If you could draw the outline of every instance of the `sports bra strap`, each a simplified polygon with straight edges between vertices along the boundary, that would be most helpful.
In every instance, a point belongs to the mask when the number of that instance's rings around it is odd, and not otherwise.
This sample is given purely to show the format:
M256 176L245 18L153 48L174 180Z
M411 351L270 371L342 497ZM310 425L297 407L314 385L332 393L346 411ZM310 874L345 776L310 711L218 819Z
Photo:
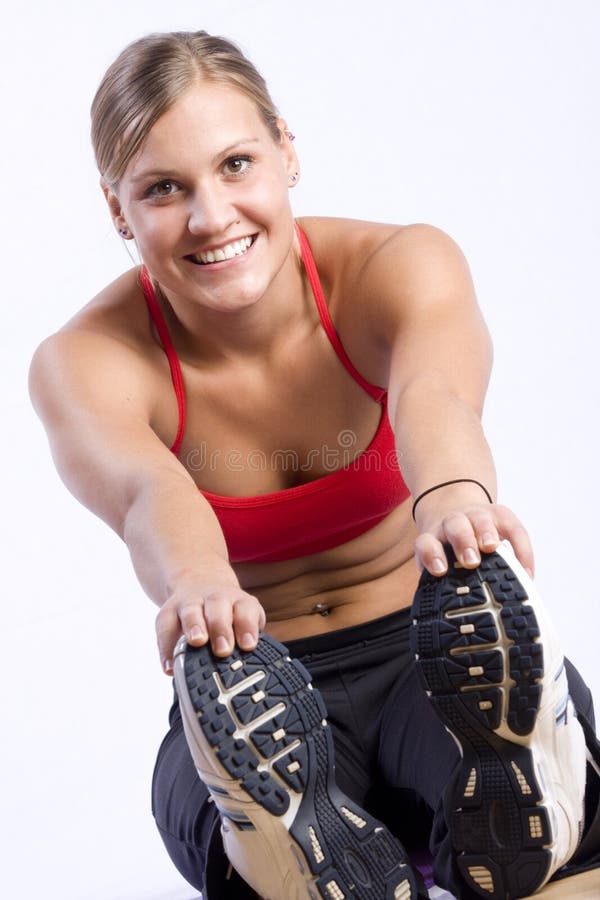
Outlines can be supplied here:
M168 360L177 401L178 409L178 430L171 450L176 456L180 448L185 430L186 416L186 404L184 384L180 364L156 296L155 290L146 267L142 265L140 271L140 279L150 313Z
M332 322L312 253L307 237L300 226L296 224L296 230L301 248L303 261L309 280L323 327L339 359L350 374L370 396L379 402L384 400L386 393L386 389L372 384L361 375L348 357Z

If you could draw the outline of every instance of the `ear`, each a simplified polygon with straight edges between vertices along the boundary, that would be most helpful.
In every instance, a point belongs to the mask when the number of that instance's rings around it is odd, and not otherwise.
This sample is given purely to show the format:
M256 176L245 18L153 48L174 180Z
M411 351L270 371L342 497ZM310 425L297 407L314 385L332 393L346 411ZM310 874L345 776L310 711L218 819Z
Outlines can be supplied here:
M101 188L107 202L113 223L120 236L127 239L133 236L129 230L126 219L124 217L120 201L115 190L101 176L100 183Z
M300 166L293 142L294 137L288 127L287 123L284 119L278 118L277 125L281 135L280 144L280 149L283 159L285 169L288 176L288 183L292 186L296 184L299 179Z

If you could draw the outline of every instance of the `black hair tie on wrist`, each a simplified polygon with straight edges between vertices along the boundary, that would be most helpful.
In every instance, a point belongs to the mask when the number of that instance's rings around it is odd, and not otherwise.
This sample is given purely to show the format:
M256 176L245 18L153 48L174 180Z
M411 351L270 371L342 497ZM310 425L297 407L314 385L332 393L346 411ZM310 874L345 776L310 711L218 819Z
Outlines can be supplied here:
M473 483L479 486L485 494L491 505L493 501L492 497L486 487L477 480L470 478L458 478L434 485L423 492L414 500L412 507L412 517L416 522L415 515L415 511L418 504L426 495L440 488L458 483Z

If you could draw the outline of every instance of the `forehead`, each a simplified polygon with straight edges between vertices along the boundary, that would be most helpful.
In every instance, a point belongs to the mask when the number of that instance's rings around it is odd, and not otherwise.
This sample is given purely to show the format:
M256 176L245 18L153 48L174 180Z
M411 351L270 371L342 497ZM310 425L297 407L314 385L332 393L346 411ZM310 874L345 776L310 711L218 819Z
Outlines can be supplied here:
M268 137L268 131L255 103L242 92L234 87L204 81L189 88L161 117L151 129L135 161L135 168L150 161L150 157L167 155L180 157L192 153L212 156L232 144L246 140Z

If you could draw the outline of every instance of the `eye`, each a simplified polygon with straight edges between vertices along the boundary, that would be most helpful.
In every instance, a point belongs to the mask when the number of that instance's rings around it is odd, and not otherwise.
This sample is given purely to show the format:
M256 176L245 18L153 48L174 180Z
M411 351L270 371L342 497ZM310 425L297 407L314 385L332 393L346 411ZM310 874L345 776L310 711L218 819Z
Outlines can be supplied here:
M248 156L235 156L225 160L224 167L226 174L231 175L235 175L237 176L246 174L246 173L252 164L252 159Z
M172 181L165 179L150 186L147 190L145 195L148 197L161 198L170 196L178 190L178 186Z

